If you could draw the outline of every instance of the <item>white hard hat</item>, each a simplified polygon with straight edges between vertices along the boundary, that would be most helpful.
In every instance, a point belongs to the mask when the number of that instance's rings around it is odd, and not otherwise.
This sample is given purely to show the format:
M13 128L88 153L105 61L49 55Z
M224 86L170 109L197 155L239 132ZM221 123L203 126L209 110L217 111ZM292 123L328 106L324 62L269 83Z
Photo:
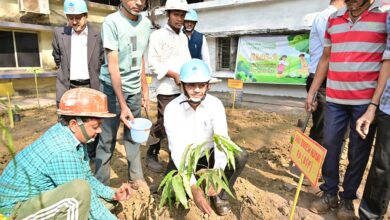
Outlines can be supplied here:
M187 1L185 0L167 0L165 6L165 11L174 10L179 10L188 12L187 11L189 10Z

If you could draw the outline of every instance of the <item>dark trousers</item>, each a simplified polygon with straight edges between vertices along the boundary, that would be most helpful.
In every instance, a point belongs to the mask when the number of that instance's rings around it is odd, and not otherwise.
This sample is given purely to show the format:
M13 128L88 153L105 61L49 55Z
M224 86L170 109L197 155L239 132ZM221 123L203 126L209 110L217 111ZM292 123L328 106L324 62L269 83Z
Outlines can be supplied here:
M246 150L242 149L243 150L239 154L235 155L235 163L236 169L230 168L229 168L227 164L224 172L226 176L229 183L229 187L232 192L233 192L233 187L239 175L240 175L244 168L248 158L248 154ZM213 168L215 162L214 157L214 152L215 151L211 150L209 163L207 160L206 156L203 157L198 160L197 168L196 169L197 171L201 169L208 168ZM177 169L174 163L171 158L170 158L166 171L164 175L164 176L168 174L169 172L173 170L177 170ZM228 199L228 195L223 189L220 194L218 196L222 199L226 200Z
M359 215L362 220L371 219L383 219L383 215L386 214L390 197L390 115L378 110L376 120L378 129L377 130L376 141L372 164L368 176L359 210Z
M326 81L324 81L317 93L317 101L318 105L316 111L312 112L312 118L313 124L310 130L309 137L310 137L322 146L323 146L323 137L324 135L323 130L324 124L324 120L326 105ZM310 88L313 81L314 75L315 74L310 74L307 79L306 84L306 91L308 92Z
M180 95L181 94L175 94L173 95L157 95L157 108L158 112L157 116L157 120L152 129L150 130L154 131L155 137L159 138L160 140L158 143L149 146L149 148L147 152L148 155L158 155L159 153L161 140L164 138L166 137L165 129L164 124L164 113L165 109L169 102L170 102L174 99Z
M324 128L324 146L327 150L327 152L322 169L322 174L324 182L320 187L320 189L332 195L336 195L339 190L339 165L344 136L348 126L350 126L348 153L348 164L344 178L343 185L344 190L340 195L341 198L351 200L356 198L356 192L361 182L364 171L367 164L376 128L376 124L372 124L366 139L364 140L359 136L355 129L356 125L356 121L367 109L368 105L344 105L327 102L325 115Z

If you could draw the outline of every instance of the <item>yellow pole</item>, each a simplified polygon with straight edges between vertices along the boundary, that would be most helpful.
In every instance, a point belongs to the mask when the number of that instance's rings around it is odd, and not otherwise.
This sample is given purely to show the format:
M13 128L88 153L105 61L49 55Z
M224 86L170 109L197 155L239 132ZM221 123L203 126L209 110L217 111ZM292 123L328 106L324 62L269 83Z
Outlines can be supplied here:
M295 196L292 208L290 215L290 216L289 220L293 220L294 215L296 206L298 201L301 188L304 178L304 174L302 173L301 173L298 185Z
M39 94L38 85L37 74L38 74L37 70L34 70L34 77L35 83L36 95L38 103L38 108L42 107L40 105Z
M234 89L233 92L233 99L232 110L234 110L235 106L236 93L236 89Z
M13 128L14 128L13 114L12 109L10 97L9 93L7 91L8 103L8 112L10 123L10 127Z

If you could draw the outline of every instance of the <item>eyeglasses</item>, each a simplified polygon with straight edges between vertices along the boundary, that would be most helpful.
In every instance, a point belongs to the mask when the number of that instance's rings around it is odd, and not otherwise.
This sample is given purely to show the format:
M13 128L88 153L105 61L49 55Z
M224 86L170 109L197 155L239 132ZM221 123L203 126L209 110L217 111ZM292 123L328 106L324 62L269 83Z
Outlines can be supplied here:
M184 85L189 89L193 89L200 88L198 89L203 89L209 84L206 82L202 82L204 83L185 83Z

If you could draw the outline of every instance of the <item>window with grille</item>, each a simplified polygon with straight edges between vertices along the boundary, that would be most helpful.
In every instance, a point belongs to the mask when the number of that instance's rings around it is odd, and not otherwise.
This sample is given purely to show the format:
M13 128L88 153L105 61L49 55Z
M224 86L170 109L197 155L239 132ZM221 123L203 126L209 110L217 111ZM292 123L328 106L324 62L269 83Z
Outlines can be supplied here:
M236 59L237 50L238 38L234 37L220 37L222 38L217 38L217 50L216 69L219 70L223 70L234 71Z
M40 57L38 39L38 34L36 33L19 32L9 31L0 31L0 68L25 67L40 67Z

